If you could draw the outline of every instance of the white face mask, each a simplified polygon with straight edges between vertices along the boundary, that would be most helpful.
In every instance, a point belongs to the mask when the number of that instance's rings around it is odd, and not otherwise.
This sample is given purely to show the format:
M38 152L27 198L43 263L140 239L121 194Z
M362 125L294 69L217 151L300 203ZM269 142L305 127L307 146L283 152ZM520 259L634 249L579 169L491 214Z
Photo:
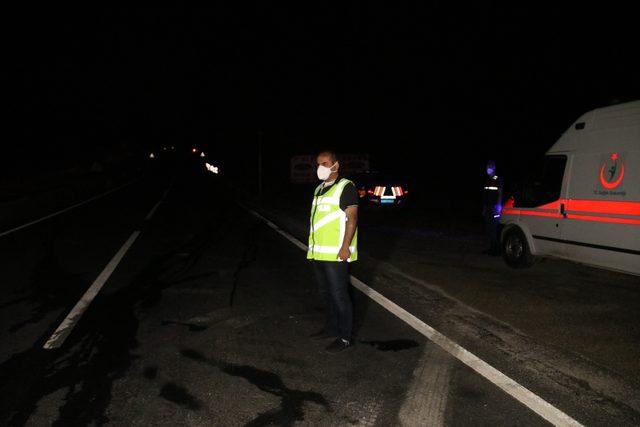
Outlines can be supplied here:
M324 181L328 179L332 172L332 168L338 163L336 162L330 167L322 166L324 165L319 165L317 169L317 175L320 180Z

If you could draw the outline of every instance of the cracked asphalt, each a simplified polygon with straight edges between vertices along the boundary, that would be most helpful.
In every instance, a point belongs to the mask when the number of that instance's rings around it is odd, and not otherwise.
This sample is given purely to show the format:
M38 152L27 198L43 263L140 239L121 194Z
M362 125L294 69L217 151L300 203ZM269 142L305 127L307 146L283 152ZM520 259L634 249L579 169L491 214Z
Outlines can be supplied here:
M134 185L85 206L0 240L1 325L0 376L0 425L190 425L197 426L326 425L487 425L547 425L540 417L358 291L353 290L358 341L352 349L334 356L322 351L327 343L307 338L322 325L322 309L304 253L235 203L234 191L217 177L205 175L200 169L181 168L166 199L148 222L144 218L171 183L171 174L148 175ZM439 246L444 255L420 264L418 243L400 242L395 250L414 253L399 263L382 243L386 232L373 229L362 250L366 255L353 270L354 275L581 422L590 425L640 425L640 392L634 366L595 347L604 343L572 345L572 327L562 332L567 348L543 334L535 324L549 320L544 311L526 311L520 300L531 298L524 287L509 290L514 306L502 315L480 296L472 304L454 279L450 286L433 278L460 276L481 295L504 283L491 276L497 267L468 258L467 265L447 263L447 245ZM131 232L137 228L143 232L59 350L45 350L41 347ZM631 312L638 309L637 279L621 276L621 285L608 293L623 293ZM281 212L267 210L271 219L301 238L303 226ZM594 298L600 272L578 270ZM625 320L632 335L636 326L623 316L609 327L618 328ZM550 285L543 290L551 302L559 292ZM550 271L577 268L551 262ZM574 292L565 288L562 298Z

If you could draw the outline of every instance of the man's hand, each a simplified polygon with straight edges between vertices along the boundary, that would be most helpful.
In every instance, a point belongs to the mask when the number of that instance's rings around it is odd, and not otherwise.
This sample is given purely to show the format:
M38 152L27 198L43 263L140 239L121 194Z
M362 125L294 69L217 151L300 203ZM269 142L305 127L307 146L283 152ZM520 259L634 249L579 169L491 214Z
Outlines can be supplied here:
M348 247L342 246L337 256L337 259L339 259L343 261L347 261L350 258L351 252Z

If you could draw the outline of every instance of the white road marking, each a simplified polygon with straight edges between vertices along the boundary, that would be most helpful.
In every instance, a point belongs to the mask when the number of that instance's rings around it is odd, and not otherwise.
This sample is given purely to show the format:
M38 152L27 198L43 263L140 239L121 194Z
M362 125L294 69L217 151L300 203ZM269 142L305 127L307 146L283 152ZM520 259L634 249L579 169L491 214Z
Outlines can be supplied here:
M413 379L405 400L399 412L398 418L402 426L424 426L437 427L446 425L444 417L446 408L452 359L444 352L434 345L427 345L413 374Z
M135 230L114 256L70 312L44 345L43 349L54 349L60 347L64 342L83 314L109 278L126 253L141 233L141 231Z
M145 221L151 219L157 209L163 201L163 198L156 203L150 211L145 218Z
M288 240L303 251L307 251L308 249L307 245L304 244L280 228L275 224L264 217L255 211L245 207L248 211L258 218L265 222L267 225L279 233Z
M110 261L70 312L43 346L44 349L54 349L60 347L64 342L93 300L97 295L121 261L124 256L142 232L139 230L135 230ZM169 186L159 201L154 206L148 214L145 220L151 218L160 204L164 201L171 186Z
M145 222L146 221L150 220L155 213L158 208L165 200L175 181L175 174L169 185L165 191L160 199L147 215L145 218Z
M120 186L97 195L78 203L61 210L27 223L9 230L0 233L0 237L4 236L28 227L51 218L98 199L132 184L135 180L129 182Z
M167 188L164 192L159 201L155 204L151 210L147 215L145 218L145 221L150 220L155 213L158 208L165 200L174 183L175 179L175 175L171 182Z
M551 404L490 365L413 315L365 284L354 276L350 276L353 286L420 333L457 359L469 367L546 420L556 426L582 426L582 424ZM301 249L307 251L307 246L285 231L253 210L246 208L255 216L265 222L273 229Z

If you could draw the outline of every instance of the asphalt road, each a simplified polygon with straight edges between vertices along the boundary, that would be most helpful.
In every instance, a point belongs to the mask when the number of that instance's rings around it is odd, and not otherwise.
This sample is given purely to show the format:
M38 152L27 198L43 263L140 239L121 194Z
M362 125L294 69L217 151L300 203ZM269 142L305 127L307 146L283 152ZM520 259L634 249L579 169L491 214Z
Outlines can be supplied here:
M452 354L355 289L357 345L335 356L323 351L328 343L307 338L322 325L322 312L304 252L235 202L231 187L199 169L186 169L146 176L124 190L0 239L0 328L0 425L8 425L362 425L446 425L450 426L547 425L542 417L460 361L460 354ZM448 239L433 250L416 240L395 240L391 251L388 227L367 226L366 251L352 274L552 405L585 425L640 425L640 390L637 366L619 353L637 351L636 316L640 292L636 278L618 275L617 285L602 292L605 273L555 261L527 275L525 283L546 283L544 290L535 292L523 284L506 289L507 280L495 259L467 257L466 264L453 258L462 246L476 250L472 239ZM45 342L135 229L142 232L59 349L43 350ZM563 278L579 276L586 285L580 292L573 290L579 283L564 284L564 299L575 304L606 296L608 308L596 322L581 311L567 329L558 324L556 298L560 272ZM304 226L284 213L264 208L260 211L302 240ZM582 321L585 339L574 338ZM616 351L600 350L613 345Z

